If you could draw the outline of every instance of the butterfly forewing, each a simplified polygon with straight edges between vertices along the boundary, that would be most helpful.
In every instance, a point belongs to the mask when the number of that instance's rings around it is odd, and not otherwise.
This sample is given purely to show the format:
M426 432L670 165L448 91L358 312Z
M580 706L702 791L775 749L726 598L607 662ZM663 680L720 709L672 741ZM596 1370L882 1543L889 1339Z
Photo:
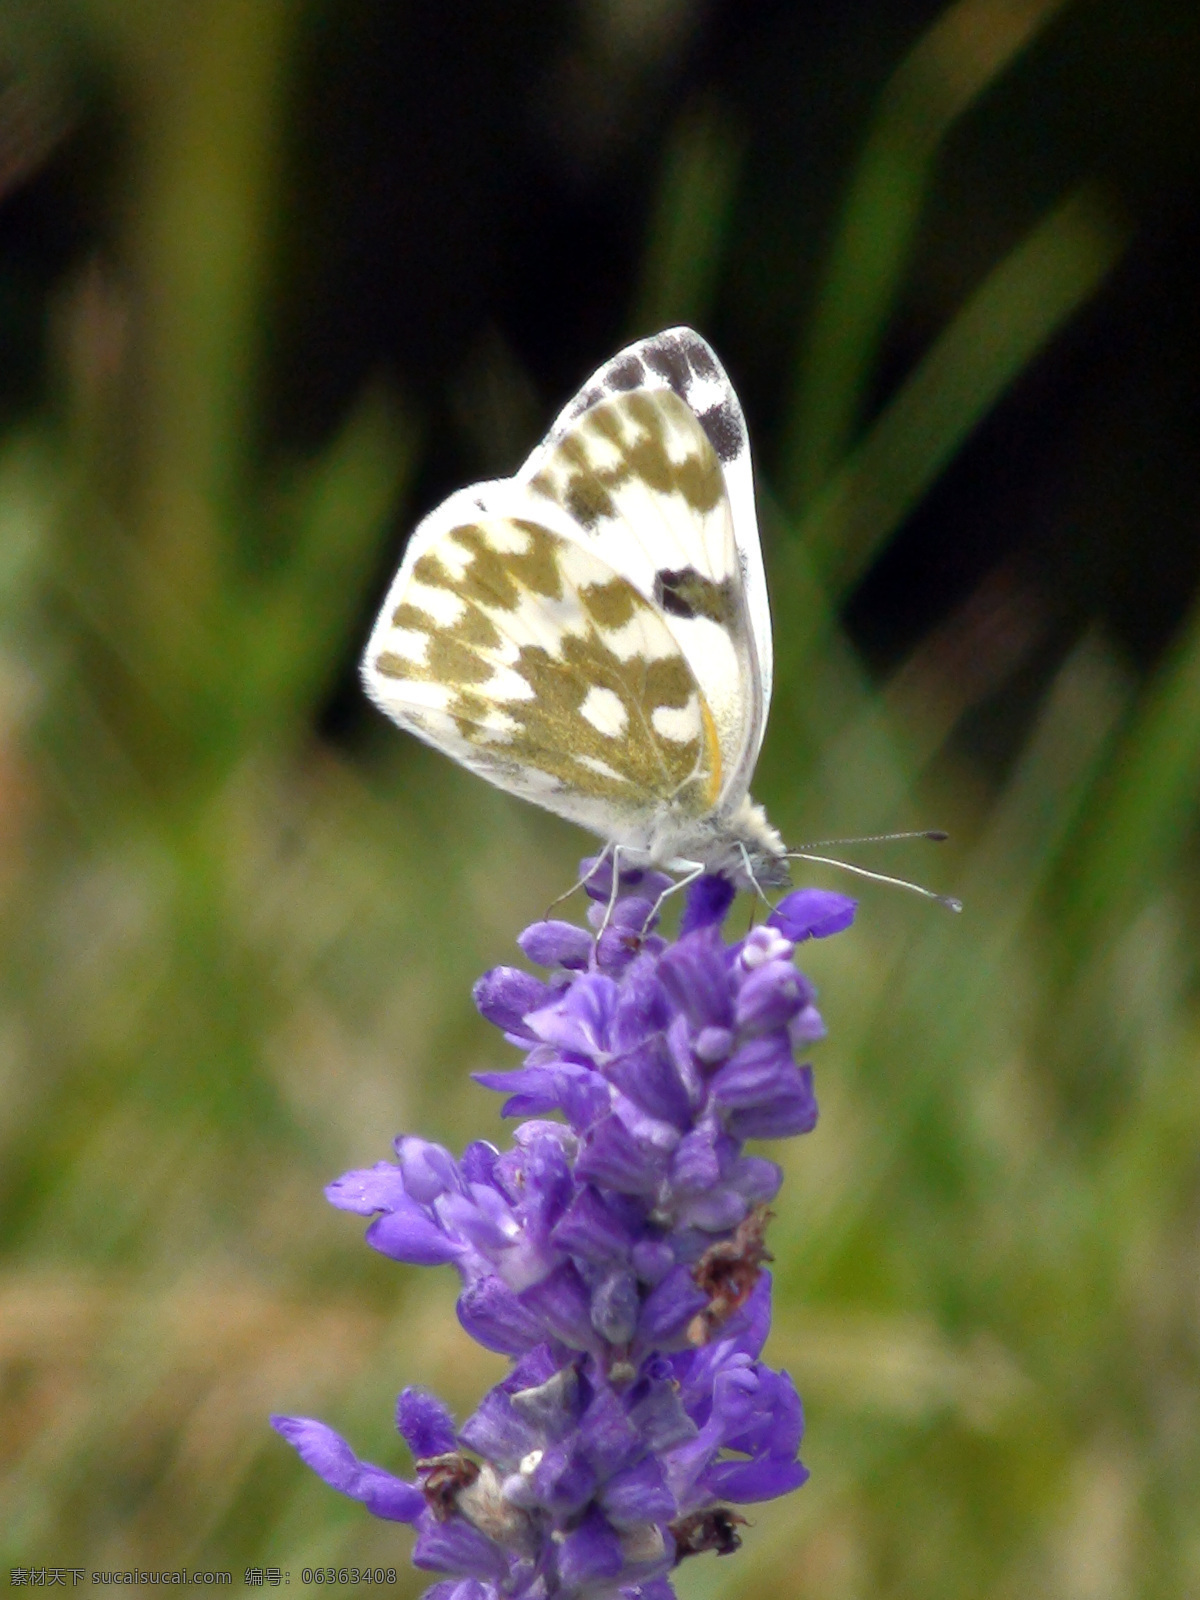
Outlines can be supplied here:
M488 780L603 834L642 839L663 812L692 818L711 811L721 788L721 753L713 719L687 658L659 612L623 575L585 546L520 510L480 509L480 499L504 500L505 485L457 494L419 529L373 632L363 669L368 691L386 713Z
M695 417L671 390L662 389L618 394L600 401L574 419L571 427L536 453L521 476L533 498L552 502L567 520L560 524L627 579L665 619L687 659L712 712L718 736L726 782L743 770L747 750L757 731L758 679L752 639L744 623L746 604L724 476L714 450Z
M618 393L673 393L693 415L715 452L725 480L737 555L744 582L745 611L741 624L752 637L757 666L760 706L750 757L751 766L760 746L771 695L773 654L770 615L757 521L748 433L740 402L717 356L702 337L687 327L675 327L643 339L626 348L601 367L562 411L546 439L547 448L570 431L580 416L599 401Z

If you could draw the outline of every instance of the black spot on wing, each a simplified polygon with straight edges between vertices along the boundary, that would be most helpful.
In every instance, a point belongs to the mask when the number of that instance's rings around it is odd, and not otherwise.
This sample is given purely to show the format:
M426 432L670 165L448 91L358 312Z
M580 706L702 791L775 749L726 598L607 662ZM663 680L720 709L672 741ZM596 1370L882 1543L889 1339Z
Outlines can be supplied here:
M733 462L741 453L745 443L745 435L740 416L735 407L728 399L715 404L697 417L719 460L723 463Z
M708 347L697 335L685 331L661 336L646 342L643 347L646 365L662 378L697 417L720 461L726 463L736 460L745 448L745 432L737 402L722 371ZM727 391L724 399L714 403L701 412L697 411L694 396L699 385L717 382Z
M686 402L692 378L692 370L686 353L677 337L661 336L657 339L648 341L643 347L646 365L666 381L678 396Z
M684 340L692 370L699 378L706 380L722 379L722 375L715 359L706 344L697 337Z
M629 353L614 361L605 374L605 379L610 388L617 391L629 391L642 385L645 380L645 368L640 358L635 353Z
M676 570L663 569L656 572L654 580L654 598L663 611L670 615L688 619L703 617L726 626L730 624L736 612L736 593L732 580L726 579L718 583L689 567Z

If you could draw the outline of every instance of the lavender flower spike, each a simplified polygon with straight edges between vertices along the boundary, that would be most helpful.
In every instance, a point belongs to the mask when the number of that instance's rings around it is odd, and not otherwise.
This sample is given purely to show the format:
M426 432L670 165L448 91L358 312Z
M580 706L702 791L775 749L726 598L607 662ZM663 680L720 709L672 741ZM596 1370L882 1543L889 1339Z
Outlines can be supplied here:
M671 1570L689 1556L739 1548L740 1505L777 1497L803 1484L801 1404L789 1377L759 1360L769 1330L771 1286L765 1235L781 1169L744 1149L747 1139L809 1132L817 1119L811 1069L794 1055L824 1033L812 986L791 962L796 941L838 932L853 921L854 902L817 890L787 895L765 926L728 945L719 932L732 897L723 879L701 878L691 888L674 944L654 933L653 910L663 883L654 873L623 875L613 914L604 918L611 885L599 871L588 881L597 936L563 921L534 924L518 942L547 977L496 968L476 985L477 1006L526 1056L518 1069L475 1076L506 1095L502 1113L519 1119L507 1151L477 1141L461 1157L412 1135L396 1140L396 1160L344 1175L326 1191L333 1205L371 1218L366 1241L398 1261L455 1267L461 1279L458 1317L476 1341L511 1358L511 1370L459 1427L436 1397L408 1388L400 1397L396 1423L415 1460L412 1483L359 1459L333 1430L306 1417L271 1420L319 1476L381 1517L415 1526L414 1565L444 1575L424 1600L672 1600Z

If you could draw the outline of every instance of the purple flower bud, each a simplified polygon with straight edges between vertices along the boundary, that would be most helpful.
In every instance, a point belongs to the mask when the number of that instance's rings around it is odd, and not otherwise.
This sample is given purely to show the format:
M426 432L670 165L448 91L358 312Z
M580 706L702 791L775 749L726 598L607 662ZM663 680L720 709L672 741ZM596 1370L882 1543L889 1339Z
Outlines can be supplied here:
M456 1189L459 1184L458 1167L446 1148L412 1136L404 1136L395 1141L406 1192L413 1199L424 1204L429 1204L442 1194Z
M607 923L607 927L624 930L631 934L640 936L649 932L657 920L655 914L656 898L640 893L619 899L610 915L605 907L596 905L589 908L589 919L594 917L599 924Z
M685 1193L705 1191L715 1185L720 1180L720 1167L711 1127L700 1127L687 1134L680 1142L673 1154L670 1171L670 1180L673 1191Z
M323 1423L311 1418L271 1416L272 1426L294 1447L305 1462L335 1489L366 1504L375 1515L388 1520L413 1522L425 1508L424 1498L419 1490L371 1463L359 1460L341 1437Z
M695 1028L717 1027L728 1028L733 1021L733 1005L721 946L713 929L703 929L670 948L662 957L659 966L659 976L671 999Z
M597 1073L577 1063L559 1060L551 1050L552 1064L505 1072L471 1074L475 1081L486 1087L512 1093L500 1110L504 1117L540 1115L548 1111L561 1110L573 1127L585 1128L606 1111L609 1103L609 1094L603 1078Z
M473 998L478 1011L488 1020L518 1040L533 1042L534 1037L525 1026L524 1018L548 1003L553 996L549 986L518 969L497 966L478 980L473 991Z
M750 1208L769 1202L777 1193L782 1181L782 1170L777 1163L760 1157L742 1156L735 1162L726 1175L725 1182L742 1196Z
M665 1241L648 1238L640 1241L634 1246L632 1253L633 1264L640 1280L652 1287L660 1282L675 1265L674 1251Z
M371 1215L377 1212L390 1210L406 1201L407 1196L403 1175L399 1168L391 1162L381 1161L371 1168L351 1171L325 1187L325 1196L335 1207L362 1215Z
M723 923L735 897L734 885L722 875L705 874L689 887L685 906L680 921L679 935L680 939L702 928Z
M682 1014L676 1014L664 1032L672 1060L687 1095L693 1114L698 1114L706 1102L707 1096L706 1080L692 1047L692 1032L687 1017ZM701 1029L697 1038L718 1030ZM732 1044L732 1034L729 1029L718 1031L729 1034Z
M558 1575L562 1593L580 1594L605 1579L612 1578L623 1569L624 1560L618 1535L597 1508L593 1509L577 1527L563 1539L558 1551Z
M426 1391L409 1387L402 1392L397 1403L396 1425L415 1458L420 1459L454 1451L457 1447L454 1425L450 1412L437 1398Z
M815 889L803 889L786 896L775 909L769 919L769 924L780 931L795 944L810 938L824 938L844 930L853 922L857 905L856 900L833 892Z
M612 1272L593 1290L591 1308L591 1325L611 1345L625 1345L631 1341L637 1328L640 1305L639 1291L635 1275L629 1269L619 1269Z
M478 1140L466 1147L460 1165L462 1176L468 1182L491 1182L497 1157L499 1153L495 1146L488 1141Z
M477 1251L492 1259L517 1242L520 1236L520 1227L512 1209L502 1196L489 1186L475 1185L470 1196L454 1195L446 1196L437 1209L438 1220L452 1237L470 1244Z
M687 1094L676 1070L664 1037L660 1033L652 1036L639 1046L609 1062L605 1070L606 1077L640 1108L653 1117L682 1130L690 1124L690 1110Z
M724 1326L722 1343L728 1342L735 1351L756 1361L761 1354L770 1331L771 1313L771 1276L764 1270L746 1302Z
M636 1464L612 1475L604 1485L600 1497L600 1503L608 1520L619 1529L629 1529L650 1521L668 1523L676 1513L675 1500L666 1482L662 1466L653 1456L647 1456Z
M753 929L744 940L738 957L739 963L747 972L772 961L791 961L794 950L794 944L774 927L768 925Z
M646 939L640 931L614 919L610 924L599 933L596 945L596 964L598 969L612 977L618 977L639 958L646 948ZM602 920L603 913L600 907L592 907L598 921ZM645 911L645 902L631 902Z
M576 1056L593 1060L606 1054L610 1025L616 1008L617 986L612 978L597 973L580 975L564 996L528 1015L527 1025L532 1036Z
M711 1086L713 1097L723 1108L742 1109L756 1105L770 1097L788 1081L788 1073L795 1071L787 1035L779 1030L762 1036L749 1038L737 1050L713 1076Z
M597 1485L596 1474L578 1450L565 1444L557 1444L545 1449L535 1467L527 1474L522 1474L528 1487L531 1506L536 1506L563 1520L572 1519L587 1506L594 1496Z
M638 1142L617 1116L607 1116L590 1130L575 1165L575 1178L614 1190L619 1194L652 1195L656 1193L666 1171L666 1154Z
M412 1555L413 1565L427 1570L448 1571L497 1582L508 1576L509 1564L503 1549L461 1517L455 1517L443 1522L432 1518L423 1520Z
M667 1348L679 1340L692 1320L707 1304L707 1296L696 1287L689 1270L681 1265L672 1270L644 1299L638 1327L639 1340L648 1348Z
M629 1412L628 1395L609 1385L602 1385L594 1391L580 1420L580 1444L602 1484L645 1456L646 1445Z
M416 1203L406 1198L392 1210L378 1217L367 1230L365 1237L371 1247L396 1260L416 1265L438 1265L454 1261L463 1253L465 1246L461 1240L451 1237Z
M662 1457L686 1447L698 1436L699 1428L686 1409L672 1367L666 1359L659 1357L646 1361L642 1368L642 1380L633 1392L629 1409L630 1420L638 1432L645 1449Z
M738 992L735 1014L736 1025L742 1032L763 1033L783 1027L809 1003L812 997L812 989L806 978L787 961L768 961L751 971Z
M621 976L617 1003L610 1030L611 1045L614 1053L620 1054L641 1044L647 1037L665 1031L672 1022L673 1012L665 991L658 977L657 953L646 950L636 961L627 967Z
M676 1592L666 1576L660 1576L639 1583L636 1590L637 1600L676 1600ZM431 1596L427 1595L424 1600L431 1600ZM465 1599L472 1600L472 1596Z
M628 1260L635 1242L635 1236L629 1227L622 1222L593 1185L586 1184L579 1188L571 1204L554 1227L551 1238L555 1247L581 1260L600 1266Z
M520 1299L526 1310L539 1319L548 1335L575 1350L585 1351L598 1349L600 1342L591 1324L591 1300L586 1285L574 1265L568 1262L522 1292Z
M473 1339L487 1349L509 1356L523 1355L544 1339L544 1330L538 1319L522 1305L515 1292L497 1276L487 1275L472 1282L460 1296L456 1308L460 1324Z
M824 1037L827 1032L822 1018L814 1005L808 1004L788 1024L789 1038L794 1048L801 1048Z
M555 920L548 920L530 925L518 938L518 944L529 960L544 968L561 967L585 969L593 950L593 940L586 931L573 924Z
M556 1367L549 1361L546 1368L513 1374L507 1388L513 1408L548 1440L559 1441L566 1438L578 1420L581 1402L581 1387L579 1374L575 1366Z
M727 1129L738 1139L787 1137L812 1131L816 1124L818 1111L812 1088L812 1069L808 1066L797 1068L789 1063L771 1094L753 1104L732 1112L726 1119Z
M505 1470L514 1470L524 1458L544 1444L544 1437L533 1421L525 1417L521 1408L514 1406L512 1394L499 1385L488 1392L476 1410L458 1432L464 1445Z
M744 1197L723 1183L711 1189L691 1194L677 1209L677 1219L682 1225L715 1235L732 1231L746 1217L750 1209Z
M695 1039L694 1050L697 1057L707 1066L713 1066L727 1058L733 1048L734 1034L730 1029L721 1027L705 1027L700 1030Z
M498 1590L491 1583L484 1583L474 1578L450 1579L434 1585L425 1591L422 1600L499 1600ZM666 1600L673 1600L673 1594Z

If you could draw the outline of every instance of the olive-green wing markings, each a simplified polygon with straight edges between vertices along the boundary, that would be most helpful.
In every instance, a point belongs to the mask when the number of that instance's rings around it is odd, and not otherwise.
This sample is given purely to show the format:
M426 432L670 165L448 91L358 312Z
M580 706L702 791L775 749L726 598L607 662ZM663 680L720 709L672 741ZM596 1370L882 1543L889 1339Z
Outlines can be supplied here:
M366 677L371 694L390 715L473 770L504 787L593 827L605 816L645 817L668 807L686 816L710 812L720 794L721 758L715 725L693 671L668 626L654 606L599 556L532 520L481 513L426 543L392 596L368 648Z
M616 570L665 616L712 710L727 778L747 764L749 750L757 751L763 714L761 686L724 466L700 422L681 397L668 388L635 389L602 397L559 429L531 459L523 478L530 492L565 512L579 531L580 542Z

